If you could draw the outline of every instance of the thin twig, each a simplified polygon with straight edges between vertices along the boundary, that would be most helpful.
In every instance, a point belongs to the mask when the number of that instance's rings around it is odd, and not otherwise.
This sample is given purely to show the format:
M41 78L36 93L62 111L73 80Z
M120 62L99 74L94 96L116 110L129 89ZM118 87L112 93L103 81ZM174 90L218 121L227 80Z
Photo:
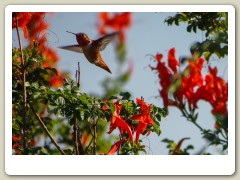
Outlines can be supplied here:
M84 155L85 153L82 143L81 144L82 135L80 131L81 130L76 131L78 132L77 136L78 140L78 147L79 155Z
M58 144L55 140L51 134L48 130L46 126L43 121L42 121L40 117L36 112L31 104L29 104L30 108L38 121L42 127L45 131L48 136L51 140L52 142L56 147L62 155L66 155L65 153Z
M93 138L93 155L96 155L96 124L94 124Z
M73 131L74 137L73 138L75 150L75 154L78 155L79 155L78 144L78 130L77 119L78 118L74 117L74 124L73 129L74 133Z
M192 123L202 131L203 131L203 129L196 121L193 117L189 115L185 109L180 109L184 117L186 117L188 121L192 122Z
M97 119L94 123L93 129L94 127L93 136L93 155L96 155L96 142L97 136L96 138L97 134L97 127L98 121Z
M87 147L86 146L84 153L85 151L85 155L86 154L88 150L92 143L93 139L93 137L90 142Z
M22 44L20 35L19 31L18 22L18 18L16 15L16 26L18 39L19 45L21 56L21 66L22 76L23 92L23 149L25 150L27 145L26 144L27 140L26 139L27 128L26 123L26 118L27 102L26 85L25 86L26 82L26 77L25 66L25 62L22 49Z
M78 61L78 69L77 74L78 72L77 81L77 86L79 89L80 85L80 63Z
M74 137L73 138L75 150L75 154L77 155L81 154L79 152L79 144L80 146L81 148L82 146L81 145L81 139L79 139L78 133L79 135L78 128L78 123L77 125L78 120L76 116L74 114L74 117L73 132L74 130L73 135ZM79 61L78 63L78 71L77 69L75 77L76 79L77 87L81 86L80 85L80 72ZM82 147L81 150L82 152L83 150L82 151Z
M17 68L17 69L21 71L23 69L16 64L12 63L13 66Z

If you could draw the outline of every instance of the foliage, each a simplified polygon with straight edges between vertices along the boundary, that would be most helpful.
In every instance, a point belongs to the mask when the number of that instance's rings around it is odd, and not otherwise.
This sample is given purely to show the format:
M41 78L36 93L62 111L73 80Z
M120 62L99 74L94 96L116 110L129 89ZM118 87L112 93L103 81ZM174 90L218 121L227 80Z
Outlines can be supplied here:
M209 74L205 75L205 78L202 72L203 65L205 61L203 58L198 58L194 57L188 61L188 65L182 72L179 68L180 64L175 56L176 50L173 48L168 51L168 67L162 59L163 55L158 53L154 58L157 63L155 67L151 66L152 70L157 71L158 75L160 81L159 82L162 88L159 92L163 100L164 106L166 108L173 106L179 109L184 117L190 122L194 124L201 132L204 138L210 142L210 145L222 145L223 151L227 149L228 145L228 112L227 108L228 94L228 83L223 79L217 75L217 68L211 68L209 65ZM198 114L197 110L198 108L197 104L201 99L207 102L213 107L211 112L215 119L215 125L214 130L205 129L198 124Z
M172 25L174 24L178 26L179 26L179 23L184 22L182 23L187 23L187 32L192 32L197 33L197 29L198 29L205 33L205 37L206 39L201 42L198 42L194 43L190 49L191 53L197 52L199 57L203 54L205 58L208 62L212 54L216 54L218 58L222 58L226 56L228 53L228 13L224 12L180 12L182 13L177 13L176 15L168 17L165 21L168 25Z
M66 155L94 155L98 154L107 155L132 155L147 154L145 145L141 139L152 133L160 136L162 131L161 126L162 119L168 115L168 108L172 106L178 108L184 118L193 124L201 133L203 138L208 141L209 146L221 146L223 154L228 148L228 83L222 78L218 76L218 68L208 66L208 73L203 76L202 72L206 58L207 62L211 55L215 54L220 58L227 55L227 13L179 13L164 20L170 25L182 22L188 23L187 31L196 33L198 29L205 32L206 40L201 43L196 43L190 50L194 56L188 59L187 64L181 72L181 63L177 60L175 47L168 51L167 66L163 60L163 54L157 54L151 57L155 60L155 65L150 68L158 74L160 87L159 95L163 100L164 109L151 104L147 104L143 97L132 99L130 92L123 92L123 86L129 81L134 66L130 63L128 70L124 72L123 68L126 61L126 31L132 24L131 13L99 13L99 22L98 27L99 33L103 35L111 31L119 31L120 37L116 45L118 76L106 78L102 83L104 91L103 97L90 95L80 91L80 80L76 76L76 82L65 75L57 68L56 63L59 59L55 51L47 46L46 29L50 26L44 20L46 13L24 13L13 13L13 22L12 27L17 29L19 48L12 48L12 144L13 154L40 155L55 155L59 154ZM210 129L204 128L199 124L198 107L198 101L205 101L211 105L211 113L215 121L214 127ZM194 148L191 144L182 149L183 142L191 138L182 138L176 143L172 140L166 138L161 141L166 144L170 155L189 155ZM23 28L23 35L29 42L29 46L22 48L19 28ZM197 154L210 154L202 151ZM119 132L116 137L113 132Z

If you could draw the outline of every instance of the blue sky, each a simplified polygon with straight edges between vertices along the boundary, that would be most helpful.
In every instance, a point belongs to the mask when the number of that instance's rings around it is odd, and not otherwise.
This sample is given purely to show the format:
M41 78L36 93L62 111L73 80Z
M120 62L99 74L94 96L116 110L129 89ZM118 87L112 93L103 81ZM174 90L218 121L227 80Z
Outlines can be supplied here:
M155 65L147 54L151 54L162 53L166 62L168 49L175 47L177 53L175 57L186 56L190 56L190 46L195 42L204 40L205 36L201 31L197 31L197 34L187 32L185 23L178 26L169 26L163 21L169 16L175 13L133 13L133 24L127 32L126 47L127 45L127 61L134 61L134 69L132 77L124 89L132 93L134 99L143 96L148 103L152 103L157 106L163 107L161 99L153 98L159 95L158 91L160 87L158 81L157 74L152 71L148 67L149 64ZM48 38L49 45L56 48L61 59L57 65L61 70L70 72L72 78L74 79L78 61L81 65L81 91L86 93L103 94L101 87L99 83L109 76L116 76L116 56L114 52L114 47L111 43L102 53L103 58L113 73L110 74L87 61L84 55L60 49L56 47L67 45L76 44L75 36L65 32L70 31L75 33L82 32L86 33L90 37L94 39L98 39L98 32L96 27L97 19L97 13L55 13L53 17L49 18L50 26L50 30L54 32L57 36L49 32ZM196 148L191 153L197 152L207 143L201 137L198 129L184 118L182 118L179 110L170 107L168 116L162 120L161 125L162 134L158 137L153 134L143 140L145 144L151 148L150 154L167 154L166 144L161 142L162 139L167 138L171 139L177 142L182 138L187 137L192 137L184 142L183 146L191 144ZM211 106L203 101L199 103L199 124L206 128L212 129L214 124L214 120L211 114ZM218 74L227 80L227 57L219 60L214 55L211 61L211 66L217 66L219 70ZM215 148L211 148L207 151L218 153ZM203 71L207 72L207 65Z

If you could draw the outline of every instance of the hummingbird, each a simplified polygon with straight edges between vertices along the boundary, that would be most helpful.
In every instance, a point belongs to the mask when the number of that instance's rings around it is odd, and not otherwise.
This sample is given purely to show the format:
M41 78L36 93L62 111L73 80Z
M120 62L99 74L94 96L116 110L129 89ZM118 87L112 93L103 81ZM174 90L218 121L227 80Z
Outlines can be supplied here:
M109 43L110 42L118 35L118 32L113 32L115 33L108 34L96 40L93 40L89 38L87 34L83 33L75 33L67 31L65 32L67 32L75 35L78 43L79 44L66 46L61 46L60 48L84 54L86 58L90 63L94 64L99 67L109 72L109 73L113 73L111 71L103 59L100 53L100 51L103 51Z

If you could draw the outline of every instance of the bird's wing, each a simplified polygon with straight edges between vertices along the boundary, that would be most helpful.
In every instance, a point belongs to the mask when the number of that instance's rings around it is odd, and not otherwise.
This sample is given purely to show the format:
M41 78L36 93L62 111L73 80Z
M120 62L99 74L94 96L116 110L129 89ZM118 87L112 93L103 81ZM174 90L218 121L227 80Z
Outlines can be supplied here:
M59 48L72 51L80 53L84 53L83 52L82 48L78 45L72 45L68 46L63 46L59 47Z
M117 32L109 34L105 36L104 36L101 38L97 40L94 40L92 43L94 46L99 48L99 52L100 51L104 50L109 43L111 41L115 38L116 38L119 33Z

